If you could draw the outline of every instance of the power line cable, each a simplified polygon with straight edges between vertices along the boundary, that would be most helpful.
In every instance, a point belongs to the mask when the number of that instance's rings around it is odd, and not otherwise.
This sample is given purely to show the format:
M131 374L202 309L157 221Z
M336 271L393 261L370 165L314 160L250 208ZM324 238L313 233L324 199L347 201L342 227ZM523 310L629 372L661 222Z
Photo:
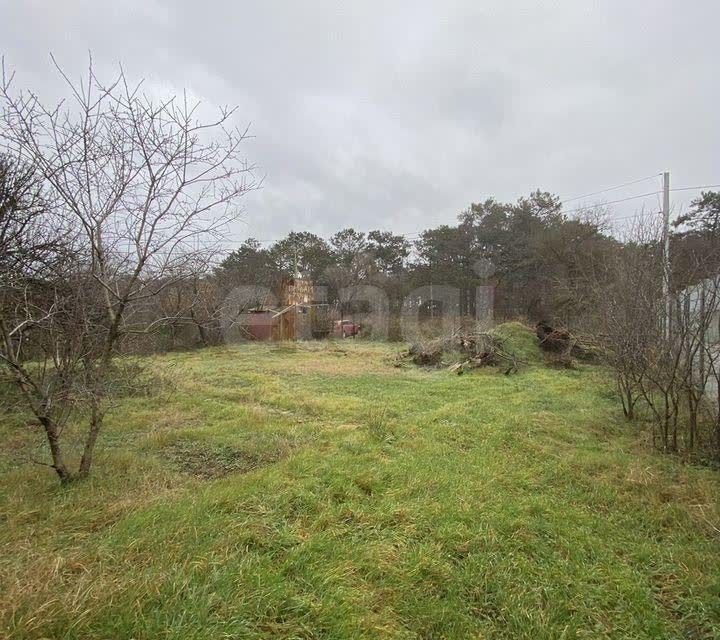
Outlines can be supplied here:
M580 207L575 209L562 211L563 214L573 213L578 212L587 211L587 210L603 206L606 206L632 200L653 196L657 194L657 191L655 191L642 194L636 195L624 198L606 202L588 206L584 207ZM564 203L560 203L561 205Z
M635 184L649 180L657 177L663 174L654 174L654 175L634 180L617 185L604 189L597 191L585 194L562 200L562 203L567 203L584 198L589 197Z
M598 207L621 203L626 201L648 197L655 195L660 195L660 191L647 192L648 193L631 196L624 198L579 208L563 211L564 214L579 212ZM703 189L720 187L720 185L700 185L698 186L675 188L671 188L669 192L680 191L699 190Z
M720 188L720 184L712 184L710 185L704 185L688 187L674 188L669 189L671 192L676 191L699 190L704 189Z

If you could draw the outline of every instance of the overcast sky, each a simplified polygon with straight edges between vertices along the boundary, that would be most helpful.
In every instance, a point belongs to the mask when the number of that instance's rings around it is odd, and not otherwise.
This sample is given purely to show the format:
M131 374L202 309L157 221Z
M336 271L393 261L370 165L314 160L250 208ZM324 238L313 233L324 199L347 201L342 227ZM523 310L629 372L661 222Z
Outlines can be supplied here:
M489 196L511 201L539 187L568 198L670 169L674 187L720 183L720 85L718 81L720 6L719 0L669 1L484 1L388 2L191 0L0 0L0 51L22 85L52 97L58 86L49 59L50 50L73 76L81 73L91 49L100 74L107 77L119 61L132 78L144 78L153 91L172 93L186 88L207 105L239 104L238 124L250 123L254 139L247 143L247 156L265 177L263 190L246 196L244 221L231 229L234 243L251 235L265 241L278 238L291 230L309 230L325 236L347 225L363 230L383 228L409 234L443 223L452 223L460 210ZM657 190L660 181L655 179L567 205L611 200ZM656 196L614 205L614 217L623 218L642 206L658 209ZM676 212L695 194L673 193Z

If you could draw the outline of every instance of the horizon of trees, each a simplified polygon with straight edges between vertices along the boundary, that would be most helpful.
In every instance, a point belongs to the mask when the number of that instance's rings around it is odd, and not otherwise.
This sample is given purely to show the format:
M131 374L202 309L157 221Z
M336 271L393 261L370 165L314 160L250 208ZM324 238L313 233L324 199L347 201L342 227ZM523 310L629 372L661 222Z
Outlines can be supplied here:
M297 271L317 285L328 287L331 299L336 299L338 288L369 283L382 287L394 297L401 297L414 289L429 284L454 286L461 291L460 313L473 316L475 287L490 284L495 287L495 314L498 319L521 317L531 321L544 320L569 325L584 321L592 305L583 290L610 276L607 267L612 256L637 246L636 238L619 238L610 233L601 207L588 208L583 215L571 217L563 212L558 196L538 190L510 204L489 198L457 214L457 225L444 224L424 230L412 242L403 235L384 230L358 231L351 227L341 229L327 239L310 232L293 232L266 247L252 237L227 254L211 276L238 285L254 285L273 288ZM720 193L704 192L692 204L690 211L676 220L671 236L673 288L678 290L698 279L697 266L702 262L705 276L720 268L714 241L720 226ZM690 262L695 264L694 276L688 276Z
M536 191L514 203L501 203L491 197L459 213L457 225L444 225L424 230L414 242L390 231L372 230L366 233L350 228L340 230L327 239L308 232L292 232L267 248L251 237L224 258L214 273L218 277L244 284L272 287L298 270L317 285L327 286L332 298L340 287L369 283L383 288L395 303L413 289L430 284L454 286L461 291L460 315L474 315L475 287L491 284L496 288L496 314L501 318L520 316L530 319L559 318L566 322L582 313L583 301L576 295L583 279L603 256L620 246L617 240L605 233L601 219L568 217L562 213L559 198L547 192Z

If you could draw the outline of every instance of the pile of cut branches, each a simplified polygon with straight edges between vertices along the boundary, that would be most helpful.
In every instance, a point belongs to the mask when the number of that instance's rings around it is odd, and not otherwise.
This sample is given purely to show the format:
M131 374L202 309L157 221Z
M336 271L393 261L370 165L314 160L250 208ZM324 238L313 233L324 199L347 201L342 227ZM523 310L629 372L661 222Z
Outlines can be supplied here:
M402 354L402 357L409 357L414 364L421 366L436 366L441 364L445 349L445 345L441 339L435 339L424 344L417 342L410 345L406 354Z
M544 322L539 322L536 326L536 332L540 348L548 354L553 362L571 366L573 358L581 361L592 362L597 361L600 351L598 346L592 339L574 334L566 329L556 329Z
M466 358L460 362L452 364L449 369L459 375L470 369L487 366L499 366L503 367L505 375L516 372L521 364L526 364L515 355L506 345L506 340L491 332L483 331L479 332L455 334L457 348Z
M399 355L398 364L408 359L418 366L429 366L438 367L445 366L451 371L460 375L471 369L488 366L502 366L506 375L517 371L520 365L525 363L516 356L506 345L506 341L494 333L485 331L467 332L458 331L446 337L434 339L425 343L418 342L411 344L407 351Z

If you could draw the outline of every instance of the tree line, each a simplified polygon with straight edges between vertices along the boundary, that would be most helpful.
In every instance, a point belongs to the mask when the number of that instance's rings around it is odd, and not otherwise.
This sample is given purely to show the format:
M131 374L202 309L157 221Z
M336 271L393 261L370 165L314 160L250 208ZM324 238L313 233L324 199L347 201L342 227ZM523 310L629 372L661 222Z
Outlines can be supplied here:
M588 276L597 277L597 266L622 245L605 231L602 218L590 211L583 217L570 217L564 214L558 197L546 192L537 191L512 203L503 203L491 198L470 207L459 214L456 225L443 225L421 231L415 241L383 229L364 232L347 227L325 239L309 232L294 232L266 247L254 239L249 239L223 259L211 277L217 283L219 295L225 294L234 286L253 285L275 291L281 282L298 271L316 285L326 287L329 302L343 302L351 314L354 301L340 300L342 288L368 284L380 288L388 297L390 314L398 316L403 301L410 292L429 285L454 287L458 293L457 315L471 319L476 317L476 289L490 285L495 291L494 314L497 319L526 318L530 320L549 319L567 324L576 323L589 311L589 299L583 294ZM390 337L399 337L396 330Z

